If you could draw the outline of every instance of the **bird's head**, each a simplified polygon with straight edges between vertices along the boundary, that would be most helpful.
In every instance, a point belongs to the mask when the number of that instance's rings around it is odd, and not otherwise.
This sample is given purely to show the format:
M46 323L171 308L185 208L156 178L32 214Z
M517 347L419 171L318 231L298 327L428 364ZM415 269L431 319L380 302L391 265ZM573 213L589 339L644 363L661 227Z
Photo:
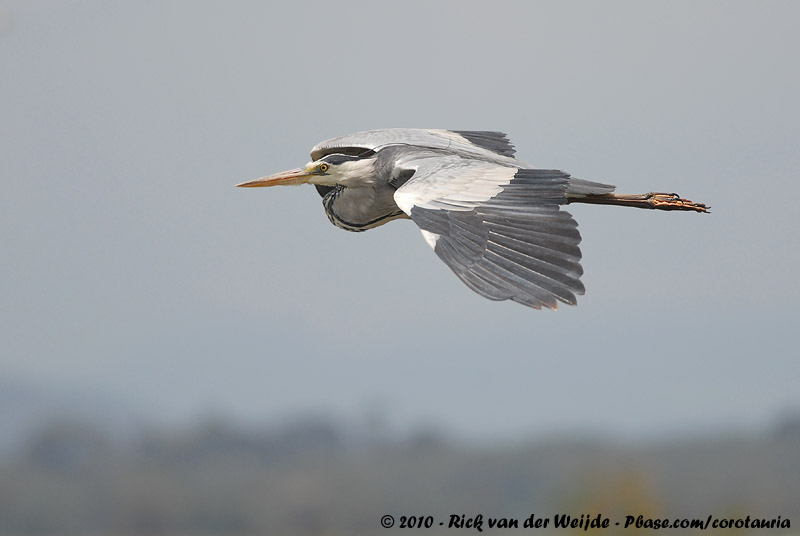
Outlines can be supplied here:
M281 172L237 185L239 187L264 187L278 185L294 185L307 183L324 186L334 186L338 184L349 186L358 186L372 182L374 158L341 154L331 154L309 163L304 167Z

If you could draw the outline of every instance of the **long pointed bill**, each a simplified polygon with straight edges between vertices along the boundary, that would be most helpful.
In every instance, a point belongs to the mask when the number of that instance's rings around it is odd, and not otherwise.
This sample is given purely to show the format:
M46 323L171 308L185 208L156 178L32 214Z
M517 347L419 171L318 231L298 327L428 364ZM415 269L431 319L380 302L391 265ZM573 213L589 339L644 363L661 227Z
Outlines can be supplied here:
M312 175L306 169L298 168L264 177L251 181L238 184L237 187L265 187L279 185L283 185L302 184L307 182Z

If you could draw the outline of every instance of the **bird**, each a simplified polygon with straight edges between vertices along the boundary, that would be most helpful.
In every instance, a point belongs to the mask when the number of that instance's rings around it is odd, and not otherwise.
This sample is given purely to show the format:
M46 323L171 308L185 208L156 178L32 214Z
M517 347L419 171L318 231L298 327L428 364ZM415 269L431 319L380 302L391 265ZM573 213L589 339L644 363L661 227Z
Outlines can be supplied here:
M576 295L584 295L578 222L562 206L579 203L616 205L647 209L709 212L709 206L684 199L674 193L616 194L614 185L579 179L559 170L534 168L515 157L515 149L505 132L394 128L359 132L321 142L311 149L311 161L305 166L241 183L237 187L313 184L320 195L327 216L332 224L347 231L362 232L399 219L411 219L420 229L425 240L444 263L472 290L493 301L510 300L535 309L557 309L559 303L577 305Z

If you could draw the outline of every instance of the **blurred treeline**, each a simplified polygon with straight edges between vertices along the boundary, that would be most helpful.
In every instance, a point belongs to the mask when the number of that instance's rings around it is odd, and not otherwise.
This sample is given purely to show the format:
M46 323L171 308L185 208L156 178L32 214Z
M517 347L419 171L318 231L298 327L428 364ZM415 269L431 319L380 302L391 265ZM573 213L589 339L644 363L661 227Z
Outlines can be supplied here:
M147 431L122 441L93 426L67 421L52 423L35 431L22 448L0 460L0 534L17 535L209 535L349 535L388 534L402 529L382 529L378 523L383 514L436 516L435 528L413 531L428 534L474 533L474 529L446 530L449 514L526 518L531 515L601 513L621 522L627 514L664 517L787 517L800 525L800 420L789 420L764 435L719 435L634 444L581 439L541 440L512 444L468 445L443 438L434 431L394 440L374 434L358 434L329 420L315 419L261 429L238 427L218 420L183 429ZM637 534L641 531L611 529L605 533ZM521 529L501 532L505 534L531 533Z

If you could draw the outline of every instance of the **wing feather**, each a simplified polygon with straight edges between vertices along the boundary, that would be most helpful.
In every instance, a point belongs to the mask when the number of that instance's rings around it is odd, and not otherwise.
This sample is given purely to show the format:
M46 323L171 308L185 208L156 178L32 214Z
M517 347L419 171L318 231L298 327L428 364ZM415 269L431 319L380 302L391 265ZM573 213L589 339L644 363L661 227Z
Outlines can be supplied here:
M323 141L312 148L311 155L312 160L317 160L327 155L341 152L355 154L367 151L377 152L388 146L399 145L428 149L439 150L474 158L480 158L510 164L515 162L513 147L503 133L480 131L455 131L436 129L393 128L360 132Z
M504 156L513 157L515 153L515 149L505 133L492 131L452 131L462 136L471 142L477 145Z
M414 176L395 192L395 201L426 234L436 253L468 287L485 297L494 300L512 300L534 308L557 308L557 302L576 304L576 295L583 294L580 240L577 224L570 214L559 209L565 202L570 175L559 171L523 169L482 161L469 161L459 156L430 153L399 161L398 167L415 170Z

